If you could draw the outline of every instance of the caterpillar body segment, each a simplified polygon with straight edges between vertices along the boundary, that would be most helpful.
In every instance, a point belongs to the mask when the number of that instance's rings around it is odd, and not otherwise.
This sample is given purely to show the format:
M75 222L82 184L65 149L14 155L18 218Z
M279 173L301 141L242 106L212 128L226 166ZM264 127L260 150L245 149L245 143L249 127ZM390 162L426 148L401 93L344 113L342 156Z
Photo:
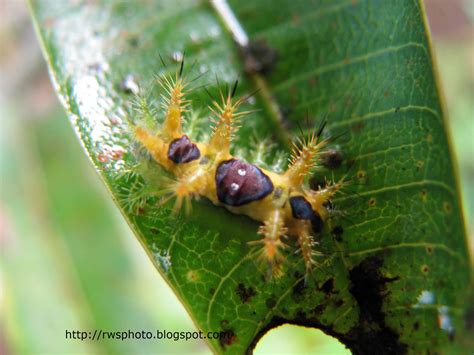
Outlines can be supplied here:
M161 186L164 201L174 198L176 211L185 206L189 212L191 199L203 197L235 214L243 214L262 223L258 231L263 239L251 243L261 245L260 257L267 263L273 276L281 275L284 258L284 251L287 246L284 242L283 238L296 238L307 272L311 272L316 264L314 259L316 239L321 232L328 217L328 211L324 205L345 184L341 181L321 187L317 191L311 190L305 185L305 179L312 171L327 140L321 140L321 130L295 145L293 156L287 171L281 174L265 169L232 156L230 152L232 138L237 128L235 121L246 113L237 111L243 99L234 99L236 84L231 92L226 95L221 94L221 102L214 101L210 109L214 117L214 130L208 142L193 142L181 129L182 114L190 103L185 98L187 83L178 73L175 78L164 78L162 84L166 91L164 107L166 114L161 130L156 133L145 127L133 126L136 140L146 149L156 162L174 177L166 186Z

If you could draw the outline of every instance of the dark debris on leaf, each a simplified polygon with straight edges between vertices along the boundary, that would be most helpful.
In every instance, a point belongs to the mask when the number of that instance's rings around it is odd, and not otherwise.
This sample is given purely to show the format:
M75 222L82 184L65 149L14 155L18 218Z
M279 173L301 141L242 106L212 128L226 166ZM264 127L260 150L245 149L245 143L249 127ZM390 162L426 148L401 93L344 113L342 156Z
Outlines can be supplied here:
M269 74L274 68L278 60L278 51L268 45L267 41L263 39L259 39L250 42L247 46L241 48L241 54L243 58L244 62L244 68L246 72L250 74L255 73L259 73L265 75Z
M305 282L304 279L302 279L293 287L292 291L292 295L296 302L297 301L301 299L306 288Z
M383 276L380 270L383 264L383 259L378 256L373 256L365 259L359 264L349 271L349 276L351 283L349 290L355 299L360 309L359 324L353 328L344 336L345 342L354 354L380 353L389 354L403 354L407 353L407 345L399 341L399 334L385 324L385 315L382 309L384 298L389 294L386 287L389 282L397 281L400 277L390 278Z
M263 335L271 329L284 324L292 324L320 329L327 334L336 338L349 348L353 354L359 355L366 354L405 354L409 351L407 345L399 341L399 334L385 324L385 315L382 309L384 299L389 293L386 287L388 283L397 281L400 277L388 278L383 276L380 270L383 264L383 258L376 256L367 258L349 271L350 285L350 290L360 309L360 317L358 323L346 333L339 333L322 323L319 319L325 308L324 304L316 305L309 313L305 313L302 309L298 309L293 318L286 318L275 316L259 331L247 350L246 354L251 354L255 346ZM321 286L321 290L330 292L334 289L333 279L329 279ZM300 295L305 291L304 282L293 287L293 297ZM334 304L338 307L342 306L344 300L337 300Z
M273 296L271 297L267 299L266 299L265 303L267 307L267 308L271 309L274 308L277 303L277 301L275 297Z
M239 297L242 303L248 303L251 299L252 297L256 295L256 291L251 287L244 287L246 286L242 283L239 283L235 290L235 291Z
M237 339L237 337L235 333L232 329L230 329L222 332L222 336L219 338L219 342L221 346L221 347L225 349L226 346L229 346L233 344Z
M338 242L342 242L342 236L344 232L344 230L342 226L336 226L332 229L331 233L334 237L334 239Z
M326 294L328 296L333 293L338 293L336 292L338 291L334 292L334 280L335 279L331 278L329 279L323 283L319 290L320 290Z
M343 161L343 157L342 152L336 149L331 149L326 151L322 157L322 161L321 162L323 166L329 169L336 169L340 167Z

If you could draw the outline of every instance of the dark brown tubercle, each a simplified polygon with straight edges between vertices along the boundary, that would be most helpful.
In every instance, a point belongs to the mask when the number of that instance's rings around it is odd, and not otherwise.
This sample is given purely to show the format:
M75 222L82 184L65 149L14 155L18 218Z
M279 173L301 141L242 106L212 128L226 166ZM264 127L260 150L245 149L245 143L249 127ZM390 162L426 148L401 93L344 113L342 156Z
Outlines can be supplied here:
M186 163L200 158L200 151L196 144L192 143L186 135L183 135L182 137L174 140L170 143L168 153L168 158L177 164Z
M230 206L240 206L263 198L271 193L274 188L273 184L269 177L262 172L257 166L235 159L231 159L221 163L217 169L215 177L217 196L220 202Z
M312 229L314 233L320 233L323 228L323 222L320 216L317 212L313 210L311 204L302 196L294 196L289 199L292 210L293 218L298 219L311 220Z

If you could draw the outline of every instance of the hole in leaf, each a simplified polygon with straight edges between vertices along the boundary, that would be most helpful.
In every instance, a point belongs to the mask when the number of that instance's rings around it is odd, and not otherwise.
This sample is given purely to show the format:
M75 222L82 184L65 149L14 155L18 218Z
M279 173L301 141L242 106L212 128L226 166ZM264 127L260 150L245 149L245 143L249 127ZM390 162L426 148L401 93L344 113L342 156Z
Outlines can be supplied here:
M315 354L321 354L348 355L352 353L340 342L335 338L328 335L317 329L287 324L286 324L270 330L263 336L257 344L254 350L254 355L265 354L285 353L292 354L306 354L310 353Z

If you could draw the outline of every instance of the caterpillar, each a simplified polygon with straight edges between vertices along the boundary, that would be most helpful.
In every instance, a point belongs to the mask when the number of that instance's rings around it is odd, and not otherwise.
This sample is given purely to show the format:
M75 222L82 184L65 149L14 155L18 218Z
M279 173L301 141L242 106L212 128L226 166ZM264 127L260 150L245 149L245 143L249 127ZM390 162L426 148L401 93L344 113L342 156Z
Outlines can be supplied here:
M237 129L236 121L248 113L238 110L246 97L234 98L238 82L237 80L232 89L225 93L221 90L219 101L213 99L209 107L214 123L212 133L207 142L193 142L183 130L182 126L183 116L191 104L186 95L190 82L182 74L184 61L174 75L162 76L159 81L164 90L162 97L165 119L157 133L142 124L133 125L134 137L151 156L156 163L174 177L159 188L164 196L163 202L175 198L174 211L180 210L184 204L189 212L191 199L203 197L235 214L243 214L261 223L258 232L262 239L250 243L261 247L260 258L268 263L271 276L282 275L281 266L284 260L283 250L288 247L282 238L296 238L308 275L317 264L314 257L318 252L314 250L317 243L315 239L322 231L329 214L326 206L344 184L343 179L337 182L329 183L312 190L307 186L305 180L317 165L329 140L321 137L326 124L324 120L320 127L306 138L300 138L294 144L289 166L284 173L277 173L248 162L231 154L231 143Z

